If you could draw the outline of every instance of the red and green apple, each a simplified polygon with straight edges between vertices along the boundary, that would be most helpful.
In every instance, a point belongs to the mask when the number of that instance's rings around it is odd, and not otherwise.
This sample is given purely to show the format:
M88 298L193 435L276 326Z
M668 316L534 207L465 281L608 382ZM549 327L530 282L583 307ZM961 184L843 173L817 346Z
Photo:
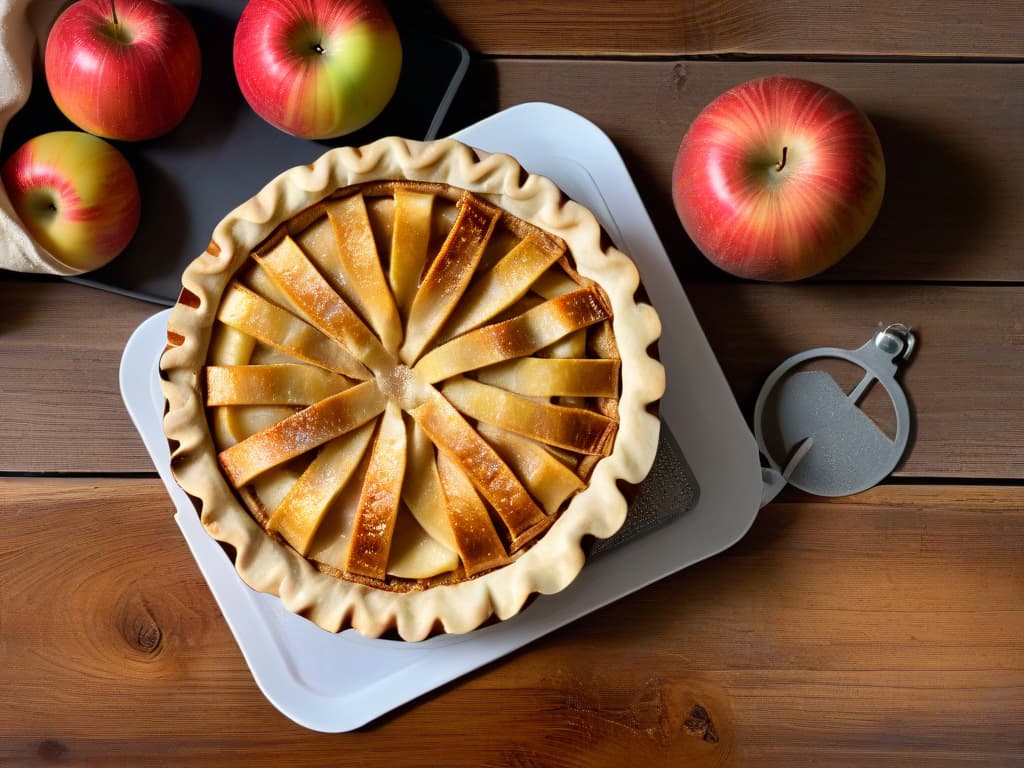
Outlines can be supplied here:
M45 78L57 107L77 126L96 135L115 140L143 140L165 134L180 123L196 98L201 72L200 50L195 33L184 13L162 0L77 0L58 17L47 38L44 57Z
M140 220L140 196L135 176L125 157L106 141L87 133L75 131L59 131L36 136L17 149L0 168L0 177L16 214L33 240L66 265L78 271L89 271L104 265L120 253L132 239Z
M689 237L710 261L731 274L747 278L776 281L796 280L817 274L841 260L869 231L881 206L885 184L885 164L878 136L864 113L848 99L824 85L789 77L767 77L743 83L721 94L698 115L683 138L676 157L672 178L673 203Z
M249 0L236 27L233 54L236 77L243 96L258 115L282 131L305 138L322 139L344 135L367 125L383 110L395 92L402 64L402 48L398 32L385 6L378 0Z

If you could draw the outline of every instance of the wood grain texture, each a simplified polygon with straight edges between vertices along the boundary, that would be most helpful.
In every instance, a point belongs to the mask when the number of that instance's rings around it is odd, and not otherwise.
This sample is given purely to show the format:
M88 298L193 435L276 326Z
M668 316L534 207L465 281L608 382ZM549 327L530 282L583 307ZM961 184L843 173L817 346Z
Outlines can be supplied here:
M4 526L0 563L0 685L0 764L161 765L183 760L222 765L500 766L727 765L893 765L1014 764L1024 752L1024 501L1018 488L885 486L856 497L825 502L794 495L763 510L750 533L735 548L630 596L353 734L329 735L307 732L280 715L259 693L171 517L171 504L158 480L7 479L0 479Z
M738 53L777 54L980 56L1008 57L1024 55L1024 10L1013 0L979 3L968 0L939 0L935 2L878 3L865 0L843 3L789 0L767 3L756 0L700 0L684 3L668 0L571 0L502 3L473 0L436 0L432 5L473 51L489 54L543 55L562 54L674 55Z
M918 331L920 346L902 378L917 422L916 433L898 476L1024 479L1024 328L1021 324L1024 288L1015 286L880 285L831 283L782 285L731 282L689 282L684 286L744 414L750 419L759 387L773 368L794 353L819 346L858 347L870 337L879 322L906 322ZM158 308L92 289L63 283L14 280L0 283L0 302L19 309L4 318L0 349L7 366L1 381L4 405L0 412L0 428L17 439L0 441L0 469L9 472L148 472L154 469L120 399L117 372L123 346L133 327ZM865 409L886 429L891 408L879 398L870 400ZM89 435L87 450L74 436ZM839 380L850 389L856 380Z
M860 348L881 324L900 321L914 328L918 343L912 358L899 376L909 400L915 426L910 445L896 476L1024 479L1024 294L1019 287L983 287L904 285L689 283L685 289L745 416L752 418L757 395L771 371L789 356L816 347ZM891 437L895 432L895 418L884 392L873 392L864 408ZM831 371L848 393L864 374L852 364L846 372Z
M1024 281L1024 141L1024 66L1009 64L922 64L797 62L659 62L502 60L476 63L451 115L452 131L505 107L532 101L548 101L573 110L590 119L609 135L623 156L671 258L684 278L718 279L724 276L703 258L686 235L671 204L671 176L676 150L691 122L707 104L730 87L756 77L779 74L815 80L840 91L866 112L879 133L887 164L887 189L879 217L862 243L821 278L832 280Z
M152 470L152 465L122 403L118 381L120 357L133 329L161 308L151 304L60 281L9 277L0 272L0 357L4 361L0 381L0 470L8 472L127 472Z

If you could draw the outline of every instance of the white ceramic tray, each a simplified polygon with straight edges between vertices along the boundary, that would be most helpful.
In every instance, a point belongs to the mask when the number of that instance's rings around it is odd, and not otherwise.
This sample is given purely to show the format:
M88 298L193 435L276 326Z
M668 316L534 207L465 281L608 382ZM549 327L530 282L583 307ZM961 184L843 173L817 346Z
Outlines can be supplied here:
M753 522L761 502L762 482L757 448L675 274L621 157L607 136L582 116L549 104L532 103L511 108L457 133L456 137L483 150L513 153L528 170L550 176L565 192L593 210L619 247L636 259L649 295L665 324L659 351L667 369L669 388L662 404L662 416L672 429L700 487L697 506L660 528L658 535L640 537L589 562L574 583L557 595L539 597L516 618L460 636L438 636L416 644L364 638L351 630L332 635L283 609L276 598L253 592L239 579L221 547L205 533L189 500L170 476L168 448L159 422L164 408L157 377L157 361L164 346L167 309L144 322L130 338L121 361L120 382L126 406L178 510L176 519L261 690L282 713L309 729L336 733L357 728L384 713L646 585L728 548L742 537Z

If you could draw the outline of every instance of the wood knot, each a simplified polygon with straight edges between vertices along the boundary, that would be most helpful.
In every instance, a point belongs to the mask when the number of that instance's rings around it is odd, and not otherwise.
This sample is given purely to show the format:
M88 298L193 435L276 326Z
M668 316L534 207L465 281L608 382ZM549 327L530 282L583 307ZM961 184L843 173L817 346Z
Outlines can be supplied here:
M120 630L127 643L133 648L147 655L156 655L162 649L163 641L163 633L147 605L132 601L122 607L119 618Z
M704 741L711 744L717 744L719 739L711 717L707 710L699 704L695 704L691 710L689 717L683 722L683 729L690 735L699 737Z
M671 78L673 90L678 94L682 92L686 86L688 78L688 73L685 64L681 63L677 63L673 68Z
M52 739L41 741L37 749L37 756L45 760L55 760L59 758L68 751L65 745L58 740Z

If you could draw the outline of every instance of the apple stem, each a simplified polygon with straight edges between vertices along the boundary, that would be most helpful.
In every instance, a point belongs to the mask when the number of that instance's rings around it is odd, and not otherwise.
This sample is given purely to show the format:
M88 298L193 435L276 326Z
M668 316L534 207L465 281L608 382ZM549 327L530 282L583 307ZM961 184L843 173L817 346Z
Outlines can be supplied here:
M314 43L313 48L314 52L321 56L325 53L324 49L320 43Z
M780 162L776 164L775 168L777 172L781 172L784 168L786 164L787 157L788 147L784 146L782 149L782 157Z
M118 24L118 19L116 11L115 0L110 0L111 9L112 13L113 21L115 28Z

